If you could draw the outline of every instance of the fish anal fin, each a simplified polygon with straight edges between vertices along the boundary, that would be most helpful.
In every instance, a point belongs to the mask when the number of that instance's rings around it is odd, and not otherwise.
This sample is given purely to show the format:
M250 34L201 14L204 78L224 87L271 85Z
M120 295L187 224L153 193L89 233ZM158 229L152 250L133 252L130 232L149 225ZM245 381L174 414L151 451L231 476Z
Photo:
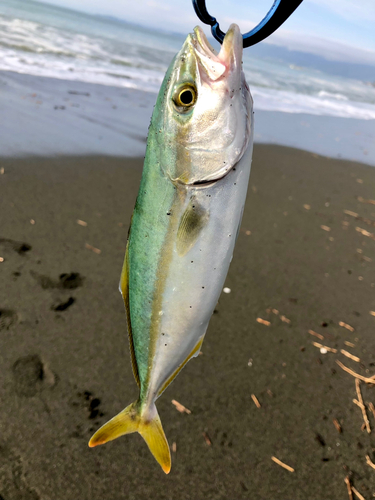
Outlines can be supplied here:
M89 447L94 447L98 445L104 444L126 434L137 432L142 436L154 457L167 475L171 468L171 457L168 443L164 433L158 412L154 404L148 410L145 416L141 413L141 406L138 400L130 405L99 429L92 437L89 442Z
M192 357L196 357L199 353L204 339L203 335L198 341L194 348L193 349L183 362L172 374L164 383L160 389L158 393L157 397L159 397L171 383L187 363Z
M182 216L178 227L176 245L178 255L182 257L188 253L189 251L195 244L201 231L208 221L208 211L200 205L194 198L192 198Z
M134 377L139 387L140 387L140 381L139 374L135 352L132 329L131 322L130 310L129 297L129 258L128 254L129 250L129 241L128 239L122 271L120 279L120 289L124 302L126 311L129 342L132 366Z

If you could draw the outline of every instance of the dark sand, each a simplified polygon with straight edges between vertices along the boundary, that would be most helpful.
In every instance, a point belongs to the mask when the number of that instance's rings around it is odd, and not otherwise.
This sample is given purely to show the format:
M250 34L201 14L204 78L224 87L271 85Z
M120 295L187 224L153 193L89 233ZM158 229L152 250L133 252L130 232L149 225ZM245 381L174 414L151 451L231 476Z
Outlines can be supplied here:
M135 399L138 393L131 371L123 303L117 290L128 227L141 173L141 160L94 157L15 160L0 160L6 172L0 176L0 211L1 215L0 266L0 373L0 498L7 500L166 499L339 500L348 498L344 479L347 474L366 500L375 494L375 471L364 462L367 454L375 461L375 419L368 412L373 433L362 431L362 414L352 401L356 397L354 378L335 364L337 359L363 375L375 374L375 317L368 313L375 310L375 239L359 233L356 226L375 234L375 205L358 201L375 197L375 168L331 159L287 148L256 145L249 194L237 246L226 284L232 293L222 294L202 349L203 354L189 364L159 400L158 407L169 443L177 443L170 475L165 476L138 435L128 436L93 450L86 446L93 431ZM340 352L321 354L314 341L359 355L361 364L344 357ZM361 384L365 402L375 402L375 386ZM270 460L273 455L296 469L292 474ZM174 398L192 411L181 415L170 402ZM322 341L308 334L310 328L324 336ZM344 432L338 434L332 419L339 420ZM338 325L340 320L354 327L354 333ZM353 211L366 220L343 214L343 210ZM258 410L250 396L254 393L262 405ZM270 327L256 322L258 316L271 322ZM101 250L100 254L84 247L86 243ZM77 224L77 218L87 222L87 228ZM266 311L269 307L280 311L279 315ZM352 342L356 347L345 346L344 341ZM280 320L283 314L291 323Z

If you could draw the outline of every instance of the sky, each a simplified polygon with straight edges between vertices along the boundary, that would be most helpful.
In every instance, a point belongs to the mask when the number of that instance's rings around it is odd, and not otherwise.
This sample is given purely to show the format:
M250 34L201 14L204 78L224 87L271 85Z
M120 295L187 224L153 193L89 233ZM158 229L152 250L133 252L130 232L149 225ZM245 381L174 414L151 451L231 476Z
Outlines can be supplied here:
M298 50L322 56L331 60L347 61L375 65L375 0L305 0L279 30L267 39L267 43L283 46L293 50ZM191 31L196 24L201 24L194 12L191 0L43 0L44 2L94 14L110 15L145 26L184 33ZM246 32L260 22L272 5L272 0L263 1L249 0L206 0L208 12L217 18L224 32L232 21L240 26L242 32Z

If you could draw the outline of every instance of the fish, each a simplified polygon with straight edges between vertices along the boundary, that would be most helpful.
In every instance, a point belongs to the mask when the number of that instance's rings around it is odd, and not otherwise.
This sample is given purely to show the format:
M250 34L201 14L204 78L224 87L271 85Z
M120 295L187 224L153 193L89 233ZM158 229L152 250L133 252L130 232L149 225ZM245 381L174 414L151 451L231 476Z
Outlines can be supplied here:
M155 403L189 360L199 354L210 319L221 293L231 260L242 217L251 167L253 143L253 102L242 68L243 39L238 26L232 23L226 34L219 53L213 50L201 28L197 27L187 37L180 51L172 61L161 86L151 120L141 181L131 221L120 283L120 289L125 305L133 373L139 388L139 398L99 429L91 438L88 446L93 447L115 439L122 435L137 432L143 437L154 457L167 475L171 470L171 457L169 447Z

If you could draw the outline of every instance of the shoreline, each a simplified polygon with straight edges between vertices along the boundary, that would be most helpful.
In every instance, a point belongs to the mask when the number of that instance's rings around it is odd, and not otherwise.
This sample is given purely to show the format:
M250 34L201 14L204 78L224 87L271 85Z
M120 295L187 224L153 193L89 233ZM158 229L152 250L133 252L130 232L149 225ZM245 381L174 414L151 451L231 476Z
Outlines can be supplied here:
M0 106L4 125L0 139L0 157L20 158L30 156L48 157L58 155L70 156L81 155L107 155L113 157L143 157L147 138L147 131L157 94L128 88L114 87L77 81L62 80L1 71L0 76ZM291 147L329 157L349 160L375 166L375 143L374 120L363 120L325 116L257 110L255 102L255 143L274 144Z

